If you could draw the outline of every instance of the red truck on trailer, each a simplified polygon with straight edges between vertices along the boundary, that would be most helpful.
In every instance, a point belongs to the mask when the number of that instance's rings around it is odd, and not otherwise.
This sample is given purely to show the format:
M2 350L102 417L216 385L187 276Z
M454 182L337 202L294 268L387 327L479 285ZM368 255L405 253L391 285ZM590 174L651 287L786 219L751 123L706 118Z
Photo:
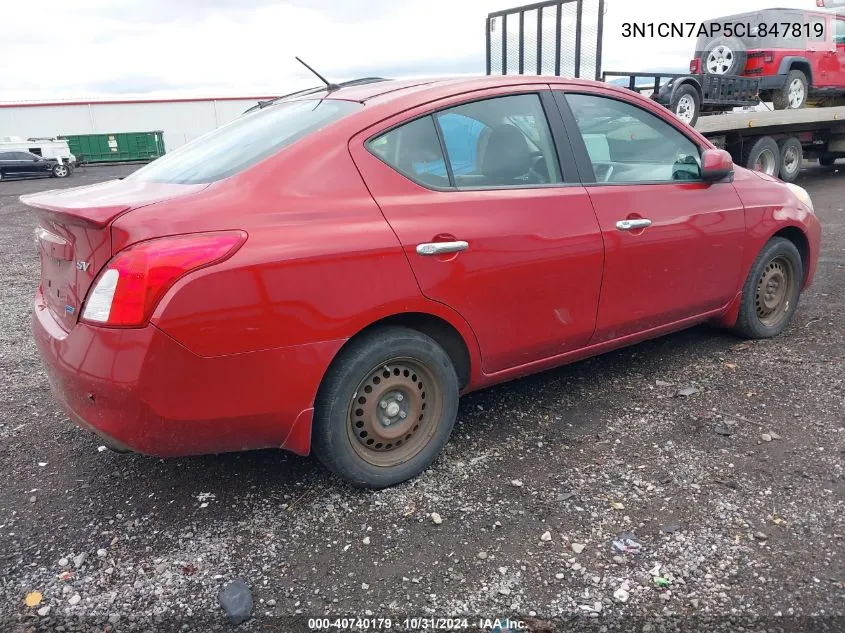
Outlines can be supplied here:
M605 1L599 0L596 12L581 0L551 0L488 14L487 23L487 74L557 74L590 75L640 91L651 90L653 99L673 111L679 119L695 127L717 145L729 151L737 164L762 171L788 182L796 179L805 159L816 159L823 165L831 165L839 158L845 158L845 0L816 0L816 6L805 9L772 9L707 20L687 74L633 71L601 71ZM730 112L738 107L757 107L771 101L773 111ZM712 29L714 25L742 25L742 29Z

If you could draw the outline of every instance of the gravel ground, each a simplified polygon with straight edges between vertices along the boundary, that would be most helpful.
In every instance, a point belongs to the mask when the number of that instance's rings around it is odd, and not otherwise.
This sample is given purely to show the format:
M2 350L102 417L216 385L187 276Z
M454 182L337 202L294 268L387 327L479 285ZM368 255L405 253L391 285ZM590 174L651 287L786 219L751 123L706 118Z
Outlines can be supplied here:
M0 631L189 631L232 630L216 600L221 586L238 577L250 585L256 602L253 617L238 630L306 631L308 616L391 618L395 630L407 616L468 618L468 630L491 630L478 620L511 617L535 633L568 630L845 630L845 536L843 469L845 458L845 181L840 169L809 168L800 181L813 197L826 231L815 286L803 296L794 325L779 339L745 343L724 332L702 327L464 397L454 437L443 457L421 478L387 491L355 491L328 475L316 462L274 451L168 460L99 451L96 439L73 426L53 403L29 333L29 307L38 277L31 215L16 199L21 193L94 182L130 172L132 167L86 168L68 179L0 183L0 412L0 554ZM611 544L627 531L641 547L621 554ZM34 590L43 595L31 608L24 601Z

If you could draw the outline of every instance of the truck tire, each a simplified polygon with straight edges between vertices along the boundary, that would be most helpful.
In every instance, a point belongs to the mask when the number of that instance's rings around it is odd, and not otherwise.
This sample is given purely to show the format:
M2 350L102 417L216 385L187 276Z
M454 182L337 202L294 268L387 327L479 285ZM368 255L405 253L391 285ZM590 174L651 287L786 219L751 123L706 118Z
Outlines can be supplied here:
M824 154L818 158L819 163L823 166L828 167L832 166L836 160L836 156Z
M706 74L721 75L741 75L745 69L747 58L746 48L739 39L732 37L718 37L709 42L702 53L700 59L702 72Z
M795 109L799 109L805 107L808 94L808 81L806 76L801 70L791 70L788 74L785 82L782 88L773 92L773 105L776 110Z
M692 127L695 125L699 116L701 107L701 98L696 88L688 83L685 83L677 88L671 98L670 108L677 118Z
M778 146L780 150L780 178L785 182L794 182L797 178L803 165L803 148L799 140L795 137L788 137L778 142Z
M762 172L772 176L777 177L780 171L780 150L777 144L773 138L766 136L758 138L755 142L750 142L743 151L741 165L749 169Z

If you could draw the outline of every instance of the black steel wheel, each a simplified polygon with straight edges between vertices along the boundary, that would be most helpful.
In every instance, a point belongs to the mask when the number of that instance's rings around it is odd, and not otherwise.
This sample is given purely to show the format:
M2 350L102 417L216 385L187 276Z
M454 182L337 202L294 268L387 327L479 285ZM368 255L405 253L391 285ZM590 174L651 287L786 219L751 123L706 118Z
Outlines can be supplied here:
M321 386L316 403L312 442L315 454L331 470L358 487L381 488L396 484L418 475L433 462L449 438L457 413L459 386L456 374L448 354L430 337L409 328L386 326L363 334L349 343L332 365Z
M797 305L804 277L803 264L799 251L793 243L785 238L775 237L766 243L756 259L744 284L739 315L734 330L746 338L768 338L776 336L785 330L793 318Z

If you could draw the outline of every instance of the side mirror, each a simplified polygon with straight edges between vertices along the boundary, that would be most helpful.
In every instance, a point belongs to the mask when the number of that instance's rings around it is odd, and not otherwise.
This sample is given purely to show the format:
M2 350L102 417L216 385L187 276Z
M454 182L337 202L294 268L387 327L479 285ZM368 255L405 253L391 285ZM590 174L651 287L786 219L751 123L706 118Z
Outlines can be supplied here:
M723 179L733 174L734 168L733 161L731 156L727 151L718 149L707 149L703 152L702 159L702 163L701 178L706 182L715 182Z

